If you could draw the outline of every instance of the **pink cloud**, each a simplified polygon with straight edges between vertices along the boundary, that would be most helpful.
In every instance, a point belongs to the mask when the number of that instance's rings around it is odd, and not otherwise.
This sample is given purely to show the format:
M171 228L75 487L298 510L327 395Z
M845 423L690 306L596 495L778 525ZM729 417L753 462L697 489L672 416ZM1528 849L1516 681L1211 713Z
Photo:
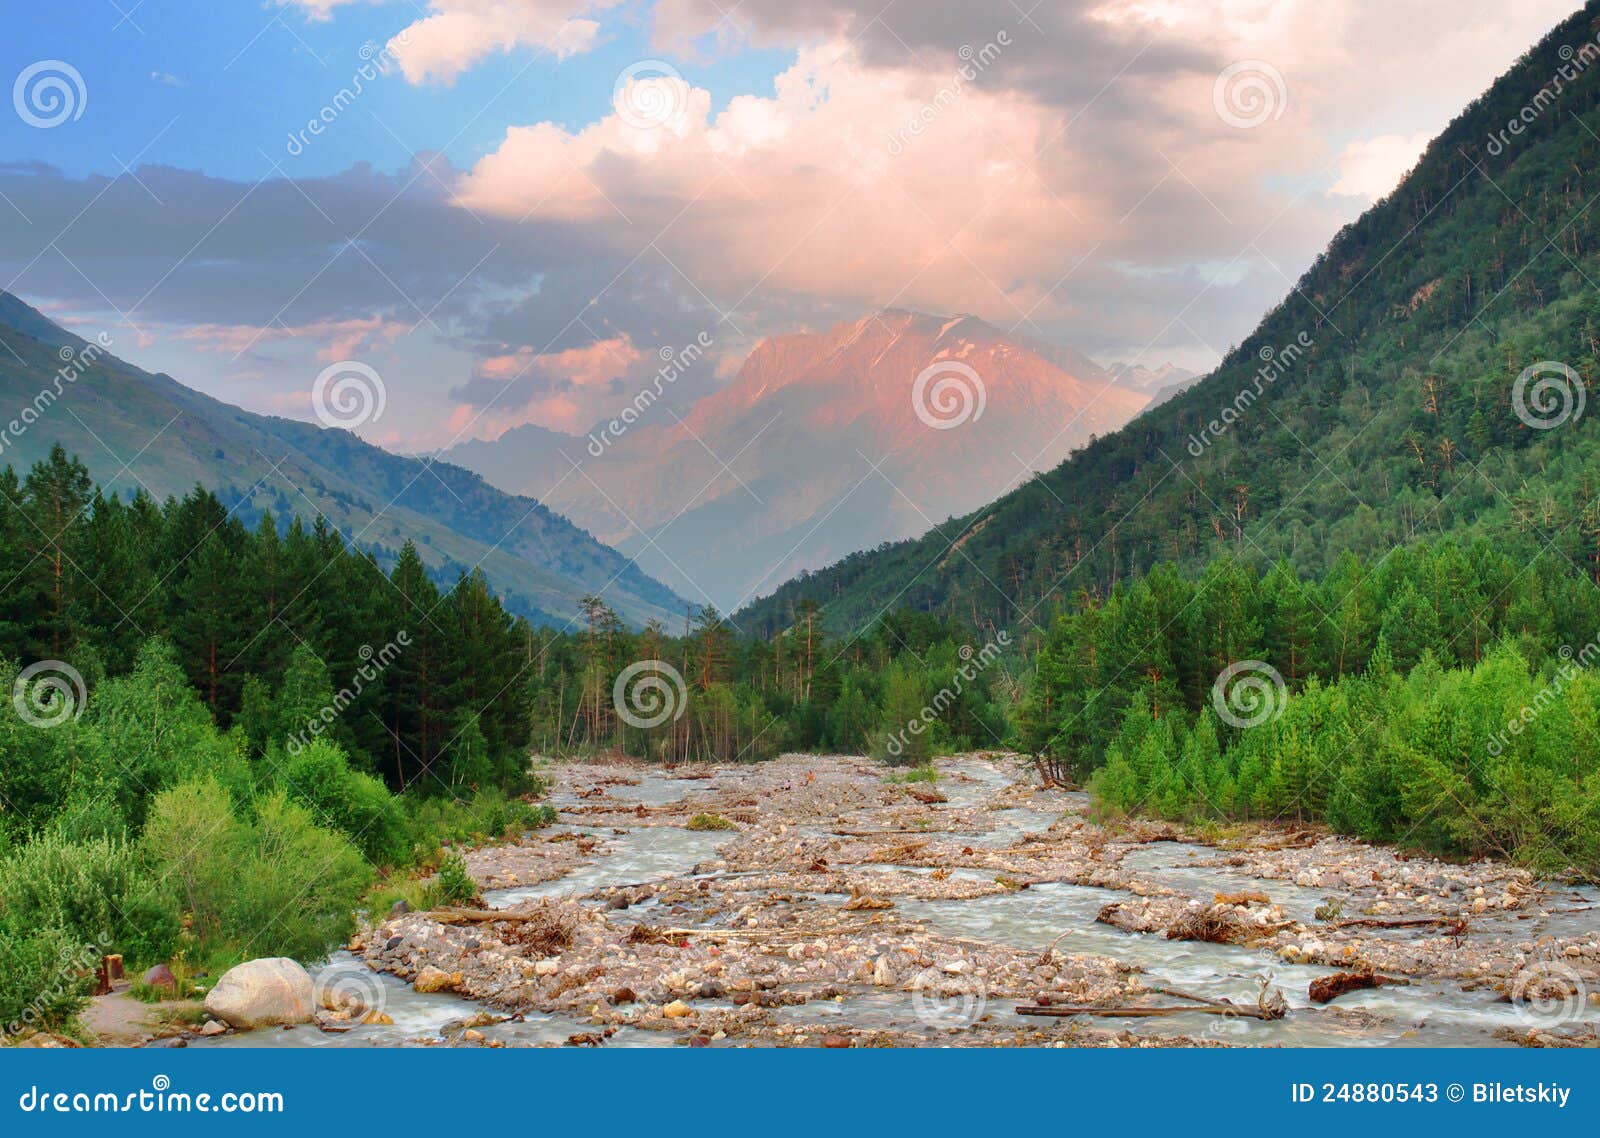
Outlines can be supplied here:
M387 44L409 83L432 80L447 83L494 51L505 52L520 47L549 52L557 59L588 51L595 43L601 25L582 14L611 6L616 0L430 0L428 15L410 24Z

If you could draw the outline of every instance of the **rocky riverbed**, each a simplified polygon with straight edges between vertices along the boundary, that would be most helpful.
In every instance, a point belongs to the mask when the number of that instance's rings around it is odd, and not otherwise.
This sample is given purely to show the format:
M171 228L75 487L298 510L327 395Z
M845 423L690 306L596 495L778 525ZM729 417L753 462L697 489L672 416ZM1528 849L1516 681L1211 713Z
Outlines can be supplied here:
M856 757L788 756L768 763L700 769L572 762L553 771L561 825L466 855L490 911L398 914L370 923L329 974L365 1010L274 1036L272 1042L637 1045L961 1046L1380 1045L1594 1045L1600 1013L1600 890L1544 881L1500 863L1451 864L1332 837L1311 827L1249 827L1204 836L1170 824L1100 825L1083 794L1041 787L1033 774L1005 756L941 761L937 783L892 781L878 764ZM1347 991L1324 1006L1310 996L1315 983Z

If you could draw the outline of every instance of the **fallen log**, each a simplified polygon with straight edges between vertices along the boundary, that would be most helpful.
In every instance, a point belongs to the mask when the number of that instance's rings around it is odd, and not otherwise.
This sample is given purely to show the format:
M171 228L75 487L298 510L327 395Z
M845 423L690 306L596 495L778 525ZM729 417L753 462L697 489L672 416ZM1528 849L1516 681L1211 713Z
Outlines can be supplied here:
M914 835L923 836L935 834L983 835L990 831L967 829L958 830L933 828L905 828L903 829L851 830L837 829L831 830L830 834L837 836L860 837L890 836L897 835Z
M1465 918L1440 917L1388 918L1352 918L1330 922L1330 927L1336 930L1347 928L1400 928L1423 927L1443 927L1455 930L1455 935L1464 935L1467 930L1467 922Z
M505 922L523 922L548 918L548 914L542 913L521 914L505 910L448 907L428 911L424 915L439 923L448 924L463 924Z

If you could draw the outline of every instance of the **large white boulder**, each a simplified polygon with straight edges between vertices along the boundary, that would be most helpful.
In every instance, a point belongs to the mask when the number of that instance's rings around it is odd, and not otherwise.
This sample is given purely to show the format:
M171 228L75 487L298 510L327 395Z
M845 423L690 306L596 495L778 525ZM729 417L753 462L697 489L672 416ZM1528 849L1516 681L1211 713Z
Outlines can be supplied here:
M314 988L309 974L294 960L280 957L251 960L232 968L221 977L205 999L206 1010L214 1017L242 1030L266 1026L312 1022L315 1012Z

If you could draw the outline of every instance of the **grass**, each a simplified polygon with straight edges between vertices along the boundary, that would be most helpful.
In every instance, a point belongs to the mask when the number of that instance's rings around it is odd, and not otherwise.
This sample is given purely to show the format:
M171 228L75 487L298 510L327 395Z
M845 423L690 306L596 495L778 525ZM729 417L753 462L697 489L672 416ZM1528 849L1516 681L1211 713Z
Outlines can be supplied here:
M936 783L940 777L938 772L932 762L904 769L890 771L885 777L887 782L894 784L927 783Z
M691 831L701 832L710 831L732 831L737 829L735 823L720 815L712 813L700 813L693 816L687 824L686 828Z

